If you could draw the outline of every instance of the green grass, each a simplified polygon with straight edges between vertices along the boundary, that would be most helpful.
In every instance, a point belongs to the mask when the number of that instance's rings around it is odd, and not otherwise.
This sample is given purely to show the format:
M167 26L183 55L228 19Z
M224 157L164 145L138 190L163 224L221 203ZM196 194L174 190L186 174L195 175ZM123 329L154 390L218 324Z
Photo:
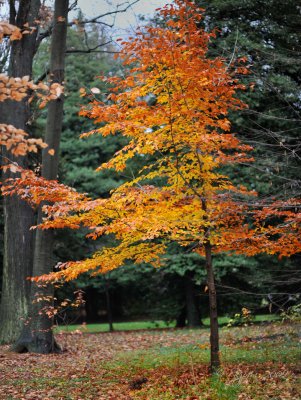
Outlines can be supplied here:
M201 393L206 393L206 399L217 400L237 400L239 393L244 393L245 389L243 383L238 381L227 382L227 374L215 375L200 380L197 375L193 378L194 372L202 370L202 366L209 365L209 348L205 349L195 345L186 345L184 346L158 347L146 350L120 354L116 359L102 366L107 369L109 378L117 382L125 377L136 377L146 376L155 383L146 386L140 391L135 391L133 399L164 400L199 398ZM246 376L242 375L243 379L250 377L251 386L247 389L254 393L254 399L258 400L262 399L257 393L256 370L258 366L260 375L260 364L270 363L268 368L280 362L288 366L298 362L300 354L300 346L293 336L288 335L283 341L273 341L254 343L242 343L233 347L221 346L221 357L224 368L228 365L237 365L254 366L255 370L253 374L247 369ZM192 376L187 384L181 379L189 370ZM180 379L179 387L175 384L178 374ZM263 385L262 391L266 384L270 384L268 380ZM275 377L279 372L274 372ZM275 399L281 398L276 395ZM169 388L169 391L162 388ZM156 374L160 377L156 379Z
M129 322L118 322L114 323L114 331L126 331L133 330L150 329L175 328L175 322L170 323L168 324L164 321L133 321ZM106 323L96 323L94 324L80 324L60 326L56 327L55 330L56 333L61 332L73 332L77 330L88 333L92 333L109 332L109 325ZM265 315L259 315L255 316L254 322L266 322L275 321L279 319L279 317L273 314L267 314ZM230 317L225 316L218 319L220 326L227 324L230 319ZM202 320L204 325L208 327L210 323L209 317Z
M208 329L158 331L151 334L148 332L108 335L109 341L104 343L102 335L66 335L71 349L73 344L78 344L78 349L48 359L31 354L32 362L22 355L17 359L17 366L11 363L11 355L2 354L7 358L6 368L11 368L3 379L3 384L9 385L12 393L17 387L18 395L7 394L6 400L16 400L22 398L50 398L56 400L74 400L83 399L87 400L117 398L130 398L134 400L174 400L178 399L227 400L238 400L240 394L245 394L248 399L258 400L275 399L297 399L300 387L298 381L298 364L300 352L300 346L298 334L298 325L287 325L277 323L266 326L261 324L229 329L225 327L220 330L221 342L220 348L222 364L221 372L210 377L208 372L209 356ZM132 329L136 326L139 330L154 326L148 322L119 323L119 328ZM119 344L108 357L102 358L103 346L115 341ZM136 347L136 341L143 343L146 338L151 338L150 347ZM133 388L132 384L142 378L146 381L140 387ZM269 319L261 316L260 321ZM95 324L95 328L99 330L99 324ZM130 341L131 334L135 340Z
M174 327L174 324L168 324L163 321L133 321L131 322L120 322L114 323L114 330L119 331L139 330L144 329L154 329L161 328ZM79 324L71 325L59 326L55 328L55 332L72 332L76 330L80 330L82 332L92 333L107 332L109 331L109 325L105 323L97 323L95 324Z
M134 368L153 369L157 368L162 365L170 367L177 365L193 363L204 364L208 364L210 359L209 348L203 348L193 345L188 345L179 347L160 347L143 351L136 351L130 354L126 353L120 355L116 365L123 365L123 368L136 369ZM300 345L295 341L286 341L283 343L277 343L273 342L252 344L252 348L241 345L232 348L227 346L221 346L221 358L224 363L236 363L240 362L254 364L254 363L275 362L279 362L279 354L281 354L281 362L285 363L298 362L300 355Z

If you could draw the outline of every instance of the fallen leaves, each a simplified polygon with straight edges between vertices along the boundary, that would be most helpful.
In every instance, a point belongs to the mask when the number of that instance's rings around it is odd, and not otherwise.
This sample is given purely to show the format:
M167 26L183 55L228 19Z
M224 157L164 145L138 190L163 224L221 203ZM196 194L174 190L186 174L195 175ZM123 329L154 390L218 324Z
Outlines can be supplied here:
M301 370L295 362L282 363L280 353L278 362L267 361L261 362L225 362L219 377L210 377L207 364L193 357L192 349L203 352L209 351L205 349L197 350L199 344L209 342L209 332L205 329L199 330L179 330L119 332L95 334L76 333L72 334L58 334L57 338L61 345L68 350L59 355L17 354L8 351L8 346L0 346L0 400L62 400L134 400L138 399L153 400L162 399L211 400L232 399L251 400L256 399L299 400L298 379ZM297 331L297 326L270 325L227 329L221 332L222 343L232 344L247 352L252 351L248 345L259 341L261 335L264 342L270 341L274 346L280 346L283 340L282 332L289 333L293 339ZM188 358L185 362L178 360L178 355L183 349ZM174 354L173 362L163 357L162 354ZM156 364L147 364L147 359L153 360L157 358Z

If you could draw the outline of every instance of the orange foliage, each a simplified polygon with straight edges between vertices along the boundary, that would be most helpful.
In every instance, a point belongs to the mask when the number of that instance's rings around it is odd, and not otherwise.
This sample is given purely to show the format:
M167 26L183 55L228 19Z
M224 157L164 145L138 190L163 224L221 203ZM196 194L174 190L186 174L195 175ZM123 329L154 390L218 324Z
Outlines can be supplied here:
M243 88L235 78L235 71L229 69L221 58L211 59L207 57L208 44L214 35L199 28L202 10L189 1L176 0L174 5L167 5L159 12L167 23L163 28L149 26L137 32L137 37L123 43L121 57L129 72L127 77L100 77L108 86L109 93L106 101L92 100L88 107L82 109L81 114L92 119L101 126L82 135L87 136L96 133L105 136L119 134L128 138L128 144L115 154L113 158L98 168L121 171L126 167L127 161L136 157L144 157L145 165L133 180L122 185L112 193L109 199L90 200L61 185L45 190L44 184L39 178L34 182L20 178L16 185L6 189L6 194L12 191L21 194L23 198L30 195L30 202L37 203L44 200L55 202L43 208L47 216L42 225L42 229L67 227L76 229L82 225L90 229L89 237L96 239L103 235L115 235L116 243L111 247L104 247L87 260L62 264L60 270L47 276L34 278L38 280L73 279L84 272L102 273L121 266L129 259L136 263L147 262L160 265L167 243L175 241L203 255L203 245L209 242L214 252L231 251L251 255L264 251L271 254L292 255L300 248L300 214L293 208L299 203L295 200L262 205L256 198L256 193L235 185L220 169L225 165L235 165L253 158L247 153L252 149L241 142L232 131L227 112L247 106L235 97L235 91ZM155 102L151 106L147 100L151 96Z
M4 36L9 36L9 37L11 41L16 40L20 40L22 37L21 29L16 26L12 25L5 21L0 21L0 42L1 42Z
M31 80L29 76L19 77L10 77L6 74L2 73L0 76L0 103L7 100L20 101L27 99L30 103L35 96L39 102L39 107L42 108L47 104L47 102L60 97L63 92L63 87L57 83L47 85L42 82L36 84ZM28 134L21 129L17 129L11 125L4 124L0 124L0 145L5 146L15 156L23 156L29 152L37 152L39 148L44 148L48 146L40 139L28 138ZM23 35L31 33L35 28L30 28L26 23L22 30L18 27L11 24L5 21L0 21L0 43L4 36L8 36L11 41L22 39ZM2 169L10 169L13 173L20 169L16 164L6 164Z
M21 101L27 97L29 97L30 102L35 95L40 101L40 108L46 105L48 101L57 99L63 92L63 88L59 83L54 83L49 86L41 82L36 84L31 80L29 76L19 77L10 77L5 74L0 74L0 101L4 101L10 99L16 101Z
M0 124L0 145L5 146L13 155L18 156L23 156L29 152L37 152L39 147L44 149L48 145L41 140L43 139L39 139L27 138L28 134L22 130L14 127L12 125Z
M10 77L6 74L0 74L0 102L8 100L19 101L26 100L31 102L35 96L38 100L39 108L43 108L49 101L56 99L61 96L63 92L63 88L60 84L56 83L49 85L44 84L43 82L35 83L31 80L29 76L19 77ZM11 125L4 124L0 124L0 145L5 146L15 156L23 156L29 152L37 152L39 148L44 148L48 146L40 139L28 138L28 134L21 129L17 129ZM27 25L22 32L19 28L4 21L0 21L0 42L4 36L9 36L11 41L22 39L23 35L30 32L30 29ZM1 168L5 170L9 169L13 172L17 172L18 168L17 164L11 164L7 163ZM52 151L50 148L50 155Z
M47 103L47 102L57 98L63 93L62 85L55 83L49 86L41 82L36 84L27 76L21 78L17 77L16 78L10 77L5 74L0 74L0 103L7 100L20 101L25 100L31 102L34 97L38 98L40 108L44 107ZM0 145L4 146L15 156L23 156L30 152L37 152L39 148L44 148L48 146L40 139L29 138L27 133L21 129L18 129L11 125L4 124L0 124ZM11 164L9 160L4 160L5 162L1 169L9 169L13 172L17 172L18 167L17 164ZM50 155L52 150L50 149Z

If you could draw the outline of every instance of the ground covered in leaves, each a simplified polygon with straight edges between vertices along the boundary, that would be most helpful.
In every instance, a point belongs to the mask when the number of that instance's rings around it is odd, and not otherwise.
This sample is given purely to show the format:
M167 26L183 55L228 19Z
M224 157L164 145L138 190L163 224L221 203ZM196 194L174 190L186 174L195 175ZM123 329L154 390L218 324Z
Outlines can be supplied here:
M301 396L300 325L294 324L268 324L236 328L222 328L221 333L221 355L223 364L220 374L210 377L208 372L209 350L209 329L187 330L161 330L103 333L96 334L74 333L64 333L57 335L57 339L66 350L60 355L15 354L10 352L7 346L0 346L0 399L11 400L50 400L54 399L85 400L129 400L133 399L162 400L184 399L188 400L207 399L213 400L250 399L272 399L277 400L294 399L299 400Z

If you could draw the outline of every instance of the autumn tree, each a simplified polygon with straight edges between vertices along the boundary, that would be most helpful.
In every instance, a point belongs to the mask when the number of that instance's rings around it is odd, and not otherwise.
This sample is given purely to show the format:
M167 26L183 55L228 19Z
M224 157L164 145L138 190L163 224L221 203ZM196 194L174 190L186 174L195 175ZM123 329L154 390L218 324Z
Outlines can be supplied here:
M149 26L137 32L137 36L124 43L121 58L130 71L126 77L102 77L108 86L107 98L100 101L91 93L91 103L80 112L102 125L82 136L120 134L129 141L113 158L98 168L123 171L130 159L143 158L146 164L133 179L113 191L110 198L91 200L84 196L78 197L69 189L59 185L50 195L39 179L30 182L20 179L5 188L7 193L17 192L20 196L35 204L47 200L57 201L52 205L44 206L46 217L41 225L43 229L68 227L74 229L84 226L90 230L88 236L94 239L104 236L115 237L111 244L100 249L92 257L82 261L65 263L58 271L48 275L34 278L38 282L75 279L82 273L89 271L93 274L104 273L124 265L128 259L138 264L144 262L158 266L163 264L167 245L175 242L189 251L197 253L205 257L210 308L211 371L217 371L220 365L217 314L216 293L212 263L212 254L225 251L233 251L252 255L262 251L287 255L293 254L300 243L300 238L294 199L285 203L259 204L253 192L240 185L236 185L222 170L253 160L248 153L252 148L240 142L231 129L228 114L230 110L236 110L246 106L234 96L236 91L243 88L235 78L237 73L247 73L243 63L232 70L221 58L207 58L208 46L214 35L199 27L202 19L201 12L192 2L179 0L173 5L165 6L159 13L166 23L162 28ZM274 214L282 222L272 227L266 223ZM152 104L147 100L153 98Z
M124 169L127 160L135 156L155 156L155 160L145 167L135 179L117 189L109 200L97 200L90 212L70 217L62 225L78 225L84 217L84 224L89 226L103 223L108 225L95 228L94 237L104 234L114 233L120 242L116 247L106 248L90 260L69 266L59 274L74 278L80 273L101 266L101 271L113 269L123 264L127 258L138 262L159 262L160 254L164 253L166 241L175 241L205 255L210 299L211 319L212 367L216 369L219 365L216 300L211 256L212 247L225 240L220 233L219 224L226 230L231 220L219 215L218 210L223 207L232 211L231 224L242 222L229 192L246 195L245 188L235 188L227 178L214 170L221 165L246 159L245 151L250 149L243 145L229 132L230 124L226 117L229 109L241 107L242 103L235 99L234 94L238 85L228 72L221 59L209 60L206 56L208 42L213 35L198 29L196 24L201 18L193 4L188 2L183 6L167 7L160 12L168 20L167 28L148 27L146 32L139 32L137 38L124 45L123 57L127 66L135 64L126 80L116 77L107 79L108 84L113 85L112 93L108 97L112 104L107 105L99 102L92 103L92 108L81 112L100 121L108 122L105 126L96 130L104 135L120 131L130 139L129 144L102 168ZM150 107L144 97L150 95L156 97L156 104ZM62 222L57 217L55 222L46 222L44 226L59 227ZM145 185L145 181L161 181L160 185ZM102 217L99 213L103 207L106 211ZM98 221L92 221L97 214Z

